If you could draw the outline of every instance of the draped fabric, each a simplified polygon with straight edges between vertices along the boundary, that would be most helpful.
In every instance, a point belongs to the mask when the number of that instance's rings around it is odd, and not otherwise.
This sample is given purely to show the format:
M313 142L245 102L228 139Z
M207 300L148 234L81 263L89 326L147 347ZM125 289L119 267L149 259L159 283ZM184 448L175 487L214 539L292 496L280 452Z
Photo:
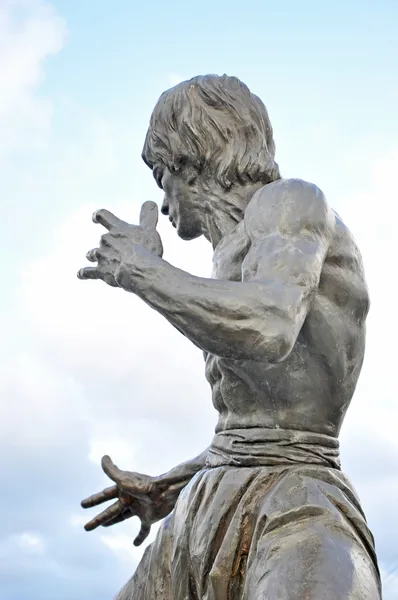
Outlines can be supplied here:
M317 464L339 469L340 465L339 452L339 443L338 439L327 435L297 430L272 429L268 428L249 428L247 429L236 429L223 431L216 434L210 447L206 465L210 467L225 465L236 466L268 466L298 464L302 463L309 464Z
M198 473L183 490L172 514L162 523L155 541L147 549L134 575L118 595L118 600L381 600L380 579L376 561L373 538L368 528L355 492L347 479L338 468L338 441L326 436L279 430L236 430L216 435L209 452L206 468Z

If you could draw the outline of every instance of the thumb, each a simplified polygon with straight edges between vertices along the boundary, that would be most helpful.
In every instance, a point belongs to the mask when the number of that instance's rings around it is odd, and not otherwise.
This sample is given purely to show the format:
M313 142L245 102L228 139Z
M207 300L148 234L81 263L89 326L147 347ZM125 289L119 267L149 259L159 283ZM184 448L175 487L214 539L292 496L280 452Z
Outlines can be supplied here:
M145 201L142 206L140 212L139 225L145 230L155 230L158 222L158 207L156 203L152 201Z
M125 472L121 470L114 464L112 460L109 456L105 455L102 459L101 464L103 470L108 477L115 482L118 486L122 486L125 479Z

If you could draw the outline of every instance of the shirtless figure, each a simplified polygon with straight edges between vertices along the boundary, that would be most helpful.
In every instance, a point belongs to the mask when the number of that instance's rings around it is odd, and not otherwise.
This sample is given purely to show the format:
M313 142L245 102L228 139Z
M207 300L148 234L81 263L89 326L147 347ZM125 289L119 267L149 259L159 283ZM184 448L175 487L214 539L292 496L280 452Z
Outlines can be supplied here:
M116 598L128 600L380 600L381 590L373 539L352 486L340 470L338 435L358 380L364 356L365 324L369 302L360 253L351 234L316 186L298 179L282 179L274 158L275 150L271 126L264 104L235 77L204 76L180 84L162 95L152 115L142 156L165 194L162 208L183 240L205 236L214 248L212 279L198 278L176 268L162 259L163 247L157 230L157 206L149 201L142 206L139 226L129 225L106 210L97 211L92 219L109 230L86 258L97 265L79 270L80 279L99 279L137 295L158 312L205 353L206 374L219 418L212 444L202 455L158 477L119 470L107 456L101 466L115 485L82 501L85 509L113 499L114 503L86 525L87 530L113 525L135 515L141 519L141 529L134 544L142 544L154 522L164 519L154 543L148 547L136 572Z

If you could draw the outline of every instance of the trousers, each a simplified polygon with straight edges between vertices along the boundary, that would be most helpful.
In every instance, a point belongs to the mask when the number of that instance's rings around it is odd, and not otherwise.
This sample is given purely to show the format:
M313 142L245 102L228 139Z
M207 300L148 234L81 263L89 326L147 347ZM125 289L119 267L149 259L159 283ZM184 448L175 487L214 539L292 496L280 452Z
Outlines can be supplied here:
M373 539L354 489L339 467L336 442L324 436L283 431L273 432L239 430L217 435L211 448L205 469L197 473L181 493L173 512L163 522L153 543L147 549L133 576L117 596L117 600L381 600L381 585Z

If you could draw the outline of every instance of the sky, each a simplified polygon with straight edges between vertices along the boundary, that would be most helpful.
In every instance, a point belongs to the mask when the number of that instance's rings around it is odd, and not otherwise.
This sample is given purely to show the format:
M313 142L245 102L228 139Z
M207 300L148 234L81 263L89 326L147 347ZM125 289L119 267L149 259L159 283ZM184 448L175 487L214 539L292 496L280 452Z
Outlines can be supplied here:
M368 321L367 351L363 371L340 437L343 467L357 489L374 535L384 583L384 600L398 599L398 488L397 387L395 376L397 279L395 262L396 244L398 145L398 4L393 0L286 1L187 1L75 0L0 0L0 233L2 242L0 292L1 359L0 380L0 597L9 600L109 600L133 572L145 546L136 549L132 543L139 526L136 520L87 534L81 525L89 519L80 507L80 500L109 484L100 469L100 456L108 453L121 468L157 475L202 451L211 440L216 420L200 352L158 315L132 295L97 282L78 281L76 271L86 264L85 252L96 245L102 232L90 221L93 210L104 207L134 224L143 200L161 201L161 194L139 155L152 109L161 92L186 78L207 73L238 75L266 103L274 129L277 161L284 177L299 177L317 184L353 232L363 254L372 303ZM181 242L166 219L159 224L167 261L196 275L210 276L212 251L205 241Z

